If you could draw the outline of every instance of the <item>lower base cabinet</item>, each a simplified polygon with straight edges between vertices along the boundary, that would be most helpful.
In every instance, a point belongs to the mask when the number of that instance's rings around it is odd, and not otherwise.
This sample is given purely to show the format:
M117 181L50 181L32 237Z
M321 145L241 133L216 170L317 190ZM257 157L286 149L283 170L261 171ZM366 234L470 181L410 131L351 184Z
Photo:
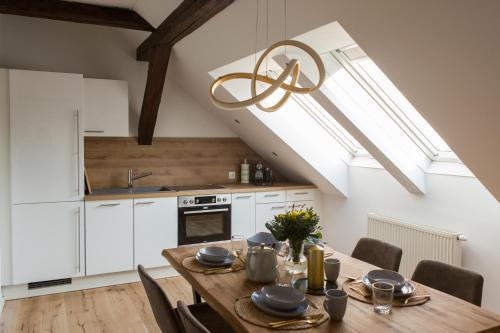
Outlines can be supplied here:
M161 253L163 249L177 247L178 226L177 221L177 197L164 197L166 198L143 199L134 199L134 251L135 267L140 264L147 268L154 267L164 266L168 264L167 260L163 257Z
M256 204L256 232L269 232L265 225L268 222L272 221L275 215L281 214L285 213L285 207L286 209L285 203L267 203L263 204Z
M85 203L86 225L86 271L87 275L91 275L134 270L134 262L133 258L134 252L133 199L127 199L124 200L88 201Z
M12 206L12 251L13 273L13 284L18 284L76 277L85 275L84 221L84 202L58 202L54 203L20 204Z

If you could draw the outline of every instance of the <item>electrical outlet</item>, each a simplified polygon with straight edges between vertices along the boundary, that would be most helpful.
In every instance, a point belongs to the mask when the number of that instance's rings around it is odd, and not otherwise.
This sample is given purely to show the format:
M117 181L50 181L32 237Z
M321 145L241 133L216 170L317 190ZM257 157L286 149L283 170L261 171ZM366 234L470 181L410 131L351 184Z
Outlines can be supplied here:
M232 180L236 179L236 172L234 171L229 171L228 175L228 179Z

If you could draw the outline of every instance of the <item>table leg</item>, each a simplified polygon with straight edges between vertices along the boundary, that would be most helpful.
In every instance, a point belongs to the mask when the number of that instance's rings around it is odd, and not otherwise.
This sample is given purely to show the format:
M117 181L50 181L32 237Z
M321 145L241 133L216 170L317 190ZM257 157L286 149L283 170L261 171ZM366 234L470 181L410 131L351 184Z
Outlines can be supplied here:
M200 304L201 302L201 297L196 291L193 287L192 289L193 299L194 304Z

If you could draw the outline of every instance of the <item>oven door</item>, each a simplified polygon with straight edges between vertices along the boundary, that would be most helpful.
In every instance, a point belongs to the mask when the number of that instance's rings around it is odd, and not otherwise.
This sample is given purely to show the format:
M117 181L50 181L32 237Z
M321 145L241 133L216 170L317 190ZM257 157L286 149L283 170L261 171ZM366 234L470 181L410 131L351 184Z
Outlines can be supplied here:
M231 236L231 205L213 205L215 206L187 207L179 208L178 244L183 245L217 241L230 240Z

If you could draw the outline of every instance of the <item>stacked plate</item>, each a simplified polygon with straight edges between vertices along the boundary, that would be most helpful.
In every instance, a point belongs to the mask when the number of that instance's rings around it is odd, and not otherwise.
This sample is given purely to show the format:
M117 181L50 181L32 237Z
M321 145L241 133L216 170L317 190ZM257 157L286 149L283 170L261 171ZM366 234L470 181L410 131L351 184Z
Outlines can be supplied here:
M261 289L254 292L251 296L253 303L261 310L266 313L277 316L291 318L301 316L307 311L309 306L304 294L300 291L292 287L275 285L271 286L265 286Z
M197 252L196 256L196 260L201 264L207 266L216 267L220 267L229 266L235 261L235 256L230 253L227 249L220 247L210 246L212 247L206 247L202 248Z
M372 289L371 285L376 282L383 282L394 285L394 298L404 298L412 296L415 292L415 287L401 275L395 271L387 270L372 270L363 277L362 280L363 285L370 290Z

